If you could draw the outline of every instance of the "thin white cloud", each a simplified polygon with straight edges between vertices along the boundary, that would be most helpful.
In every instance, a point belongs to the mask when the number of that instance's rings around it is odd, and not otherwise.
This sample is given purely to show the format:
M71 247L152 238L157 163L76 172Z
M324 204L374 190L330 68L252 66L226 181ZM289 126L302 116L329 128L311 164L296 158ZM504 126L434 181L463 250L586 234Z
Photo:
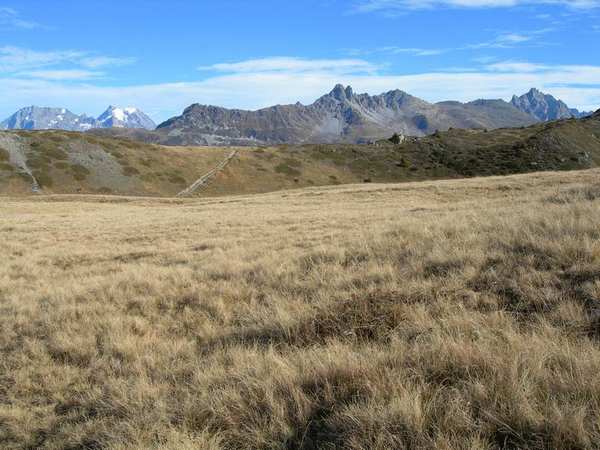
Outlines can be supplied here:
M0 72L13 72L31 69L40 68L77 60L83 56L83 52L73 51L58 51L40 52L23 48L11 46L4 46L0 48Z
M496 48L512 48L516 45L531 41L534 38L530 35L519 33L505 33L501 34L494 39L490 41L482 42L465 46L460 49L473 49Z
M375 12L394 13L411 10L426 9L430 9L442 7L453 8L502 8L513 7L523 5L557 5L566 7L577 10L582 10L600 7L600 0L362 0L355 4L354 11L364 13Z
M430 49L411 47L406 48L404 47L388 46L377 50L379 51L392 54L411 54L417 56L434 56L442 54L451 50L447 49Z
M0 7L0 29L14 28L27 29L31 29L40 28L40 24L33 21L22 18L19 13L15 9L7 7Z
M25 72L21 72L16 76L22 76L28 78L33 78L47 80L63 81L72 80L88 80L100 78L104 75L103 72L74 69L70 70L37 70Z
M200 81L184 83L172 83L117 87L43 80L5 78L0 85L0 96L3 100L0 112L7 116L14 111L7 110L7 105L19 105L32 104L67 107L71 110L93 114L102 110L110 103L126 103L141 107L158 121L177 114L192 103L212 104L233 108L255 109L276 104L284 104L297 102L310 103L339 83L352 85L356 91L375 94L394 89L401 89L431 102L446 100L468 101L479 98L509 98L514 94L522 94L534 86L562 99L568 104L581 110L594 110L600 108L600 66L566 65L538 65L534 63L510 61L482 66L473 70L448 70L407 75L390 75L364 72L340 74L336 69L324 70L321 64L314 63L315 70L277 69L267 65L259 66L243 61L228 68L237 72L215 73Z
M128 57L122 58L103 56L89 56L81 59L79 62L82 66L87 68L94 69L102 67L113 66L121 66L128 65L132 64L136 62L136 58Z
M291 57L272 57L270 58L256 59L233 63L221 63L208 66L199 67L199 70L232 73L278 72L292 72L297 73L321 71L332 71L338 73L347 73L374 72L378 67L366 61L358 59L307 59Z
M544 45L537 39L541 36L553 30L549 28L545 28L526 32L507 32L501 33L492 39L486 41L454 47L442 48L429 48L390 46L386 46L371 50L347 49L345 53L355 56L363 56L381 53L394 55L401 54L407 54L415 56L436 56L453 52L486 49L510 49L524 45Z
M25 48L12 46L4 46L0 48L0 73L12 73L33 70L39 70L51 67L55 70L67 71L67 68L58 66L69 65L87 69L94 69L102 67L115 66L121 66L133 63L136 60L132 58L120 58L98 55L94 55L84 51L74 50L44 51L37 51Z
M525 73L532 73L539 72L547 70L552 70L554 67L545 65L532 63L528 62L512 61L504 61L502 62L498 62L491 64L485 66L486 69L495 72L502 72Z

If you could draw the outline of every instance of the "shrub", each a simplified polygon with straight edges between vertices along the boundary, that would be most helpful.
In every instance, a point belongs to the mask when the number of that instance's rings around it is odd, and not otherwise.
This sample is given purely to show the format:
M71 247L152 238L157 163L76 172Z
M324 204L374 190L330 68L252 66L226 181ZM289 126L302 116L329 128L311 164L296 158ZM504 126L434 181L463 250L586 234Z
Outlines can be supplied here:
M71 167L69 163L64 161L58 161L53 164L53 165L55 168L63 170L67 170Z
M30 168L44 170L48 170L51 163L52 162L45 154L37 154L31 155L27 157L27 164Z
M67 160L68 158L68 154L63 150L57 147L47 147L44 151L44 152L50 159L61 160Z
M396 145L400 144L401 139L398 133L394 133L392 137L390 138L389 139L390 142Z
M291 167L293 167L297 168L302 166L302 162L299 160L292 158L285 158L284 161L284 163Z
M297 176L301 175L301 172L285 163L281 163L275 167L275 172L291 176Z
M174 184L178 184L181 185L186 184L186 180L180 175L176 174L169 174L168 177L169 182Z
M40 186L40 187L44 188L45 187L52 187L53 183L53 180L51 176L46 170L42 170L38 169L33 171L33 175L37 181Z
M74 178L78 181L83 181L90 173L90 172L87 168L82 165L78 164L75 164L71 166L71 171Z
M126 166L123 166L123 171L124 175L128 176L137 175L140 173L138 169L134 167L128 165L124 165Z

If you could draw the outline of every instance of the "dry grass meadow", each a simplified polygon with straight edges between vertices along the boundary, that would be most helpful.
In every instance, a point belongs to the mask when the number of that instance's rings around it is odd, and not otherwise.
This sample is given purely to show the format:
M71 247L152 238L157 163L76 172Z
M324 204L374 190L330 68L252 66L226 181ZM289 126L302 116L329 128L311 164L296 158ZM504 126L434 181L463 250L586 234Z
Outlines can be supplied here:
M251 196L182 200L78 196L1 197L0 201L0 449L389 449L600 448L600 170L585 171L389 185L371 184L306 189Z

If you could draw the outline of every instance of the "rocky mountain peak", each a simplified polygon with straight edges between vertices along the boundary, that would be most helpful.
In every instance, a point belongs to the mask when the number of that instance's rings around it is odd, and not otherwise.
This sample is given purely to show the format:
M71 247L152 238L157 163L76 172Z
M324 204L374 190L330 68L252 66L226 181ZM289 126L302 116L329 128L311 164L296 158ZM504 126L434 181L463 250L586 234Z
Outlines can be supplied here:
M545 97L546 95L536 88L531 88L527 94L525 94L531 97Z
M109 128L116 127L154 129L155 125L153 121L139 109L132 107L122 109L111 105L107 110L96 119L83 114L78 116L65 108L58 108L31 106L23 108L15 113L10 117L0 123L0 129L20 129L33 130L56 129L72 131L86 131L93 128Z
M346 87L341 84L337 84L333 89L326 97L332 98L341 102L344 102L352 100L354 96L353 90L351 86Z
M547 121L581 117L583 114L574 109L570 109L563 101L557 99L551 95L542 92L535 88L532 88L525 94L519 97L514 95L510 103L518 109L531 115L539 121Z
M147 115L137 108L131 107L122 108L110 105L104 113L99 116L97 120L97 128L104 128L118 127L122 128L133 128L154 129L156 125L154 123Z

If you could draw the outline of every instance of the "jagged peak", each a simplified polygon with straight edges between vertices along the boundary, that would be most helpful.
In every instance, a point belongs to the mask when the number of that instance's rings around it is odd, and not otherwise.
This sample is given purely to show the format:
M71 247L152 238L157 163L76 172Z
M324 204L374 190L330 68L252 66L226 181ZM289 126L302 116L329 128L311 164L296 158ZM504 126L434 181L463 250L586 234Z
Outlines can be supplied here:
M518 100L525 97L529 99L543 100L550 101L555 101L561 104L566 106L566 104L561 100L557 98L550 94L545 93L535 87L530 89L527 93L519 97L514 96L515 99Z
M511 102L516 108L531 115L537 119L543 121L583 117L586 113L582 113L575 109L571 108L563 101L550 94L545 93L536 88L532 88L526 93L519 97L514 96Z
M407 93L399 89L391 90L378 95L372 96L366 93L362 94L356 94L351 86L345 86L341 84L337 84L330 93L323 96L318 100L329 99L334 99L341 102L363 99L366 97L373 98L399 98L412 97Z
M339 101L344 101L352 99L355 95L351 86L345 86L341 84L337 84L333 89L327 96L334 98Z
M526 93L529 94L533 94L531 95L539 94L546 95L538 89L534 87L533 87Z
M384 93L382 95L386 97L412 97L411 95L399 89L395 89Z
M513 95L512 100L513 101L518 101L524 99L532 99L548 98L552 97L553 98L552 96L541 91L538 88L532 87L527 92L522 95L518 96L519 95Z

